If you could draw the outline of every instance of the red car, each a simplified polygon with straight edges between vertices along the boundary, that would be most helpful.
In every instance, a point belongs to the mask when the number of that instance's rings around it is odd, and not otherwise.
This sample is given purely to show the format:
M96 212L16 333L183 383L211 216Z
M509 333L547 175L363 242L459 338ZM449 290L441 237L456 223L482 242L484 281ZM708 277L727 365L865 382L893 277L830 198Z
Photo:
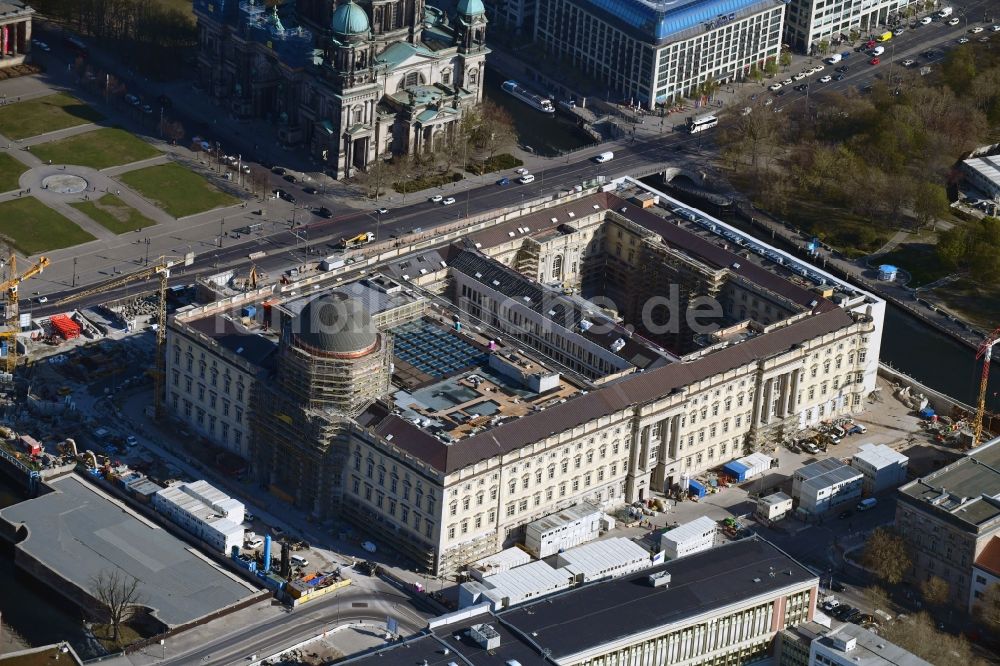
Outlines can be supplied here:
M870 61L871 66L872 65L877 65L880 63L880 59L877 57L873 57Z
M875 47L876 45L876 41L874 40L868 40L870 41L866 42L866 47L867 49L871 49Z

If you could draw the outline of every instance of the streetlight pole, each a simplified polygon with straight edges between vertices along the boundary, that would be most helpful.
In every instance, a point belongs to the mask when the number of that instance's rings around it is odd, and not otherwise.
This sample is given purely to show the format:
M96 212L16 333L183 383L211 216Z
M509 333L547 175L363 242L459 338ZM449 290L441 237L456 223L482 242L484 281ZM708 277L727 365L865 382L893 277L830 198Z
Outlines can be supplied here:
M220 222L220 231L218 239L218 247L222 247L223 243L222 241L224 233L224 228L225 218L223 217Z
M148 266L149 264L149 252L150 240L147 236L144 240L144 243L146 247L145 261L145 265ZM74 265L76 261L74 257Z
M73 257L73 270L72 283L72 287L76 287L76 277L77 257Z

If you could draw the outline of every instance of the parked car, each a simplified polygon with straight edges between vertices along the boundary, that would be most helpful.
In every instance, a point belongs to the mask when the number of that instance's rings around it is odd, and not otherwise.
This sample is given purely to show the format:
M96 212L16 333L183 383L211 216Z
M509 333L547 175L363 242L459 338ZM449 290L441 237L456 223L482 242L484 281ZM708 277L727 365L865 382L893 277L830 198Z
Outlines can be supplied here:
M36 39L32 39L31 42L33 46L44 52L48 52L52 49L44 42Z
M254 537L248 540L247 539L245 546L249 549L254 549L258 548L263 545L264 541L261 537Z
M859 625L872 624L878 624L877 618L870 614L861 614L851 621Z
M963 37L962 37L957 40L958 45L959 44L966 44L970 42L969 38Z
M845 75L841 73L834 76L834 80L837 81L841 81L845 79Z
M285 175L286 171L285 169L281 167L276 166L271 169L271 171L275 174L281 176Z
M310 186L307 186L302 189L304 193L312 195L317 194L318 190L314 187Z
M979 36L978 41L982 43L987 43L990 39L988 35L984 35L980 37Z
M293 183L297 182L297 178L292 174L285 174L284 176L283 174L283 179L288 182Z
M799 81L805 78L806 78L807 74L802 72L796 74L792 77L795 81Z
M791 78L787 78L780 83L784 86L792 85L794 82Z
M317 215L321 217L328 218L332 217L332 212L329 208L325 207L321 207L315 211Z
M370 541L366 541L362 543L362 548L367 552L371 553L375 553L377 549L376 545Z
M984 28L981 26L974 26L973 28L969 29L969 33L974 34L978 34L984 31Z
M138 442L137 438L133 435L129 434L126 438L126 445L131 448L137 446Z
M146 114L152 114L153 110L151 106L148 104L143 104L141 108L142 112Z
M528 169L523 167L519 167L515 169L515 173L519 175L524 175L530 172L529 171Z
M909 67L913 66L917 62L913 59L908 58L903 60L901 64L905 67Z
M429 201L433 203L438 203L442 202L443 198L443 196L439 194L437 194L430 197L429 196Z
M991 26L990 30L993 32L1000 32L1000 25L996 24L995 24Z
M842 593L846 591L847 587L842 583L835 581L831 583L831 590Z
M846 72L850 69L848 65L843 65L843 66L836 68L835 72L836 71L842 73Z
M282 191L278 196L283 200L290 203L295 203L296 199L293 195L287 192Z
M839 514L838 515L838 519L846 519L852 516L853 515L853 511L848 509L843 511Z
M772 84L767 88L772 92L777 91L782 88L782 83L777 82Z

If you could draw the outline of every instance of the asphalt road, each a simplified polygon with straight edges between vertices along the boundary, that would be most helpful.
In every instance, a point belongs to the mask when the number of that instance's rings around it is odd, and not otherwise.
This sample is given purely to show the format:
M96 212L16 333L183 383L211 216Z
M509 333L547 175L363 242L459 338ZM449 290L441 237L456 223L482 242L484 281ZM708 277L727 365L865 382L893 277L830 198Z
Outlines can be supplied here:
M376 586L376 590L351 586L265 621L230 632L186 650L173 645L169 640L162 654L159 645L146 649L151 656L167 655L162 664L193 664L218 665L241 662L254 654L261 658L345 624L363 621L384 625L388 616L395 617L399 623L401 634L406 635L418 632L426 626L426 618L408 606L408 599L379 579L365 579L362 584Z
M257 261L258 268L273 275L289 267L335 253L340 239L371 230L380 239L403 235L418 227L426 230L484 212L547 196L598 176L615 177L634 173L711 147L710 132L691 135L681 131L669 131L657 138L628 143L605 144L550 161L550 167L535 171L536 181L525 186L514 180L507 186L497 186L492 177L483 177L481 186L455 193L456 203L447 207L410 196L387 205L395 206L384 216L374 211L341 210L328 220L312 213L322 205L337 211L331 199L320 193L312 195L302 192L302 183L290 184L277 175L271 174L271 189L280 187L296 196L296 207L280 200L270 200L263 208L262 231L236 239L232 230L222 239L222 247L198 251L194 266L173 272L171 284L178 284L234 266L247 266L251 252L265 252L267 257ZM781 97L762 90L760 95L772 95L775 101L770 108L780 110L825 93L841 93L853 87L860 89L881 77L886 79L904 69L898 63L909 57L918 61L915 68L928 63L920 54L932 47L942 53L932 60L939 61L949 48L963 48L956 40L967 33L965 17L960 26L951 27L940 21L911 30L887 42L881 65L871 66L866 55L853 52L843 63L850 67L843 80L820 84L817 78L835 69L828 64L823 72L808 78L809 90L801 93L786 86ZM227 141L226 152L253 155L252 139L241 135L237 126L229 127L224 123L213 128L218 139ZM49 305L35 306L35 315L46 315L65 309L52 304L93 285L67 289L52 281L41 292L49 298ZM129 286L75 301L71 305L82 308L138 291L142 284L138 281ZM967 18L980 18L996 4L982 0L956 9ZM616 153L613 161L599 166L592 157L607 148ZM180 109L173 109L170 113L192 126L205 126L204 119L185 117ZM67 57L57 39L49 37L53 51L45 57ZM156 97L156 87L145 92L139 83L130 89L150 100ZM116 67L96 52L91 56L103 67ZM995 34L988 29L983 33L972 37ZM684 145L684 153L677 152L678 145ZM440 193L449 196L447 186ZM789 71L793 74L805 66Z

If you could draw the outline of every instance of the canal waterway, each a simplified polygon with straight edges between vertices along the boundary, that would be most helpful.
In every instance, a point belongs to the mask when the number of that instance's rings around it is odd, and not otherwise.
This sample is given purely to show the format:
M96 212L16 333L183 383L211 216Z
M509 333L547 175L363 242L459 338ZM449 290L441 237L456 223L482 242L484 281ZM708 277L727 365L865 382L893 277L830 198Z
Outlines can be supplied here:
M491 102L505 109L512 117L518 137L518 141L521 146L530 146L536 154L549 156L595 143L592 139L569 118L562 113L546 114L536 110L502 90L501 86L505 78L494 70L486 68L484 97Z

